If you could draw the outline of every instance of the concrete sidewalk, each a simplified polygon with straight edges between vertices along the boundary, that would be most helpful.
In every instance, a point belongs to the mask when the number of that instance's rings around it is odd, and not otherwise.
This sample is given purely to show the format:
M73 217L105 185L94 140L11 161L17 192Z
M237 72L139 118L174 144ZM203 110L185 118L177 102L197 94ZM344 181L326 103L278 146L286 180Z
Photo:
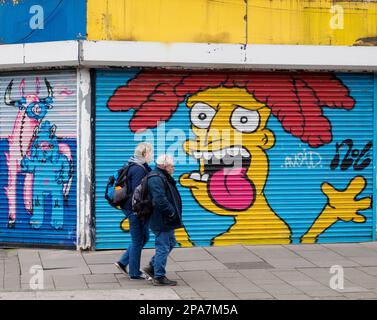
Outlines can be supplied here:
M34 249L0 249L0 299L170 299L224 299L228 300L241 299L377 299L377 242L352 244L329 244L254 246L242 246L177 248L172 252L168 262L168 278L178 280L178 287L153 287L149 281L131 281L113 265L123 251L76 252L78 251ZM344 289L334 290L330 288L330 268L337 264L344 268ZM44 290L30 290L31 266L43 266L44 282ZM143 250L142 265L146 265L150 258L154 253L154 249Z

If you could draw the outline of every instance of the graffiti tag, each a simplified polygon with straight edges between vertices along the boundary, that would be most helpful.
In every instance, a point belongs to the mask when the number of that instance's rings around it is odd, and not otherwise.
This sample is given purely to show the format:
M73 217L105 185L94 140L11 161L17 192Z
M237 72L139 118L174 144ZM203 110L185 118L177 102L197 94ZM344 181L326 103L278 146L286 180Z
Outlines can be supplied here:
M339 165L341 170L346 170L353 166L354 170L360 171L364 169L370 165L371 159L368 153L372 146L372 141L367 142L361 153L359 149L353 149L353 139L347 139L340 143L336 143L336 152L334 157L330 165L331 170L337 169ZM341 162L340 160L340 154L343 148L344 146L347 150Z
M313 169L318 167L322 167L321 165L322 159L321 155L317 152L311 151L306 151L306 149L303 149L303 152L300 152L290 156L286 156L285 159L284 165L280 167L287 168L300 168L305 167L309 169Z

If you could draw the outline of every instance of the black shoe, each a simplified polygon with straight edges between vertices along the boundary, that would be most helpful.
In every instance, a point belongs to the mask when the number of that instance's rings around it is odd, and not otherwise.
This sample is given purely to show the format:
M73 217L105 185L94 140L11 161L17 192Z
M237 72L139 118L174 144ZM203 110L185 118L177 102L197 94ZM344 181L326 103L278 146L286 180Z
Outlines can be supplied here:
M142 269L144 273L152 279L154 276L154 270L153 266L150 265Z
M162 277L153 278L153 285L156 286L175 286L177 285L177 281L169 280L166 276L162 276Z
M127 275L128 273L126 267L127 266L125 266L121 263L120 262L116 262L115 265L122 273Z

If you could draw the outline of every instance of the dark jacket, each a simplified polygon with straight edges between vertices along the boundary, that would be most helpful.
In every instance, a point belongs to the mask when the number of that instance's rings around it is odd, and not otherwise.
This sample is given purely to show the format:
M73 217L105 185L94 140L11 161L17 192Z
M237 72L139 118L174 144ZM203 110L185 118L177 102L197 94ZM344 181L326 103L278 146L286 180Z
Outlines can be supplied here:
M176 181L166 171L156 167L150 174L158 173L161 176L153 176L148 179L148 190L152 200L153 208L153 212L150 218L150 227L153 232L164 232L183 227L182 220L182 201L176 185Z
M128 170L127 175L127 182L128 192L130 196L123 207L124 212L125 211L126 215L131 213L132 211L132 195L137 186L141 183L142 179L152 170L148 164L147 163L143 163L143 165L146 170L146 171L139 165L135 164L134 158L131 158L128 163L129 164L131 165Z

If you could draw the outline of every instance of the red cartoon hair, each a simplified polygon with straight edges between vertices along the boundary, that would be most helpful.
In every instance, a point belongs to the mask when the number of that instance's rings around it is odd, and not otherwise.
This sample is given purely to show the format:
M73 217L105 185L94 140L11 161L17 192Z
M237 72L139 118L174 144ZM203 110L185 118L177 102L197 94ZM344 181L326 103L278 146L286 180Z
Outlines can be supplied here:
M111 111L127 111L131 109L135 110L130 123L130 129L134 132L156 127L159 121L167 121L174 113L181 102L185 101L186 97L207 89L222 86L228 88L236 87L244 88L258 101L266 105L281 123L285 130L312 147L318 147L332 141L331 123L323 114L322 107L336 108L349 110L354 107L355 101L349 94L347 87L331 73L301 72L288 72L270 73L266 72L230 73L208 72L192 72L188 73L172 71L142 70L136 77L132 79L124 86L119 87L109 99L107 105Z

